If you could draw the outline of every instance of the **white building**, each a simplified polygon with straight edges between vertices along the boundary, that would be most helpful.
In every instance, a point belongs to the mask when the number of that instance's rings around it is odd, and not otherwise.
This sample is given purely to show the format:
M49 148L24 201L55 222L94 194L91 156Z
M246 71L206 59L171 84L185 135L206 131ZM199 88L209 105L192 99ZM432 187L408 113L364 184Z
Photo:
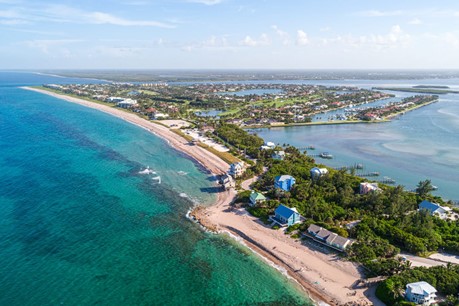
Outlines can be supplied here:
M268 150L272 149L271 150L275 148L277 146L272 142L265 142L263 146L260 147L261 150Z
M230 165L230 170L229 168L228 174L235 178L241 176L244 172L245 168L244 167L244 163L242 162L237 162L239 163L234 163Z
M276 151L272 154L272 158L276 160L284 160L285 156L286 155L284 151Z
M370 192L374 192L382 190L379 188L377 183L373 183L365 182L364 183L360 183L360 194L366 194Z
M129 108L137 105L137 101L129 98L127 99L125 99L119 102L117 102L117 106L123 108Z
M328 174L328 169L324 168L321 168L315 167L310 170L311 178L313 179L317 179L327 174Z
M413 302L419 305L430 305L435 303L436 294L437 290L432 286L428 283L424 281L419 281L421 282L411 283L406 285L405 298L408 301Z

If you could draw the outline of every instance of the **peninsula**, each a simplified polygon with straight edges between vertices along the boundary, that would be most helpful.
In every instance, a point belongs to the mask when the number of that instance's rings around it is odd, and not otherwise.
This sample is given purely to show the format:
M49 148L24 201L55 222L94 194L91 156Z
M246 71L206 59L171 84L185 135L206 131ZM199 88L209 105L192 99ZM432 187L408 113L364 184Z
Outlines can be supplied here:
M180 115L196 114L159 99L157 103L163 113L156 109L147 112L152 106L133 99L114 96L105 97L102 102L75 87L67 88L50 85L45 88L26 88L102 111L144 128L168 141L171 146L194 160L218 178L222 186L215 204L208 208L199 208L190 214L211 231L229 233L240 238L251 248L263 257L284 269L313 299L333 305L343 305L349 302L360 305L379 304L376 296L386 302L398 301L400 297L390 297L398 289L387 284L399 273L398 286L404 286L411 272L410 264L402 260L399 254L401 250L409 252L415 261L440 249L454 253L459 252L459 242L452 233L459 231L459 210L430 193L433 189L429 181L421 181L415 192L405 191L402 186L393 187L355 176L355 169L330 169L318 164L313 158L293 147L282 148L248 133L239 126L224 119L193 116L194 120L183 120ZM392 105L369 109L374 113L379 111L378 116L387 116L422 106L437 100L435 96L413 96ZM441 220L452 220L452 222L438 221L436 213L422 210L425 202L432 203L426 206L442 208ZM378 277L377 282L383 281L376 291L368 277ZM449 272L441 271L453 277L458 270L454 269ZM438 287L445 294L451 294L447 287ZM202 99L201 103L212 103L210 99ZM178 96L170 96L170 100L179 100ZM436 269L425 273L438 273ZM167 87L166 83L154 86ZM427 227L430 231L419 231Z

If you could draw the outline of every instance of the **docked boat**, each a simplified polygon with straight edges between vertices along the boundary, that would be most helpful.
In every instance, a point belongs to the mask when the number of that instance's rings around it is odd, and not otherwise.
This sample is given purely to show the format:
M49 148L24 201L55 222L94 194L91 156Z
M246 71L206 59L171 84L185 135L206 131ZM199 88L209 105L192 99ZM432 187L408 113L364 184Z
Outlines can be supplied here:
M326 159L332 159L333 157L333 155L328 152L323 152L319 154L320 157Z

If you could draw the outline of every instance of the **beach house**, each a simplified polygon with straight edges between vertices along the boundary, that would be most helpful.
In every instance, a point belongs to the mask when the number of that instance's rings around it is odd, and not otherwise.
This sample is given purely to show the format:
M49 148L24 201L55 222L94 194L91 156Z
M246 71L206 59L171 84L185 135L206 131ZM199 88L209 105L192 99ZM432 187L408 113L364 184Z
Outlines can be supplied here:
M308 228L307 232L309 236L320 242L329 246L339 251L344 251L351 244L351 240L341 236L328 230L314 224L311 224Z
M253 207L253 206L257 206L258 204L263 202L266 201L266 197L261 193L253 191L252 192L250 196L250 203L249 205Z
M370 192L376 192L381 190L378 186L378 184L376 183L363 182L365 183L360 183L360 194L366 194Z
M117 102L117 107L124 108L126 109L129 108L136 106L137 106L137 101L129 98L121 101Z
M423 200L419 205L419 210L427 210L430 215L439 217L441 220L447 219L451 211L451 208L447 207L441 206L438 204L430 202L431 201Z
M234 178L239 177L243 174L244 170L244 163L242 162L238 162L230 165L230 170L229 168L228 174L229 174Z
M225 174L221 176L219 180L219 184L225 189L229 189L235 187L235 182L233 178L229 175L227 174Z
M272 154L272 158L275 160L284 160L285 156L285 152L283 151L276 151Z
M310 171L311 178L314 180L319 178L327 174L328 174L328 169L324 168L313 167Z
M428 283L424 281L419 281L421 282L410 283L406 285L405 298L408 302L413 302L419 305L430 305L435 303L436 294L437 290L433 286Z
M276 177L275 176L274 187L274 188L283 190L284 191L290 191L293 186L296 183L295 178L289 175L281 175Z
M290 208L281 204L275 209L274 216L270 216L270 220L274 222L278 225L282 227L285 226L290 226L292 225L300 222L300 215L297 211L296 208Z

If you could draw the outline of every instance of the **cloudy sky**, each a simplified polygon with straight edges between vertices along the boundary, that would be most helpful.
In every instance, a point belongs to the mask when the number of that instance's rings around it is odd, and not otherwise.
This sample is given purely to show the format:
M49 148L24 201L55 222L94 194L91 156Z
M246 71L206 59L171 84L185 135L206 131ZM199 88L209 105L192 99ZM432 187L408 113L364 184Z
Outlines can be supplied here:
M110 1L75 0L0 0L0 69L56 69L89 68L158 69L162 68L209 69L228 68L285 69L350 68L364 69L387 68L393 69L402 68L459 68L459 1L445 0L440 1L408 0L401 1L335 0L117 0Z

